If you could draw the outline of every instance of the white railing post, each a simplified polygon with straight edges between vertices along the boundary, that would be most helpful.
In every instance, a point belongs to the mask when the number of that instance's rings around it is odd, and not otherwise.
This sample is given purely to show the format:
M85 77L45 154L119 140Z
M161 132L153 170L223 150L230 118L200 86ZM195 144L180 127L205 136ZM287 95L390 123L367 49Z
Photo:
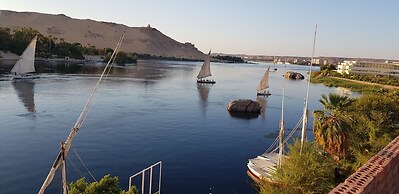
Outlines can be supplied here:
M162 168L162 161L160 161L150 166L135 174L129 178L129 191L132 187L132 179L137 176L141 174L142 176L142 184L141 188L142 192L140 193L144 194L145 186L145 172L149 170L150 170L149 183L149 194L152 194L152 190L153 172L153 168L159 165L159 178L158 182L159 182L158 186L158 190L153 194L160 194L161 190L161 186Z
M162 173L162 161L159 162L160 168L159 179L159 183L158 194L162 193L161 192L161 179L162 175L161 177Z
M144 194L144 190L145 178L145 171L143 171L142 174L142 194Z
M149 188L149 194L151 194L152 188L152 180L153 166L151 166L150 171L150 175Z

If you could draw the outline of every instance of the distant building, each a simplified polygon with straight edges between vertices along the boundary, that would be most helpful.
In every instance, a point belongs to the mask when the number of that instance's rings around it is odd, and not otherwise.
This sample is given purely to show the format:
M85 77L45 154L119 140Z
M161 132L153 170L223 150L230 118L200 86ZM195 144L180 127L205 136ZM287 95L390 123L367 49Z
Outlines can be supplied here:
M349 74L350 67L357 62L355 61L345 61L337 65L337 72L341 74Z
M349 61L345 61L343 62L337 66L337 72L343 74L355 74L376 75L386 75L395 76L399 77L399 63L395 63L381 62L380 63L374 62L365 62Z
M312 60L312 64L319 65L320 65L320 59L316 58L315 58L313 59Z
M328 65L328 60L325 59L315 58L312 60L312 64L319 65Z

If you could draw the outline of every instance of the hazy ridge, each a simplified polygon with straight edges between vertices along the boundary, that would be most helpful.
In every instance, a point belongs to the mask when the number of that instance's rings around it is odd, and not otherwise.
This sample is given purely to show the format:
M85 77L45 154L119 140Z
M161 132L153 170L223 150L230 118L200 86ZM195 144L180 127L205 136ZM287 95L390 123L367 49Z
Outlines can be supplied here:
M98 48L114 48L123 31L126 30L126 35L121 48L124 52L134 52L142 54L147 54L159 56L195 59L203 59L204 54L196 48L190 43L181 43L167 36L155 28L149 27L131 27L121 24L106 22L96 21L88 19L76 19L60 14L56 15L31 12L19 12L4 10L0 10L0 26L9 28L12 30L23 27L30 27L35 29L44 35L51 35L58 38L63 38L67 42L78 42L85 46L92 45Z

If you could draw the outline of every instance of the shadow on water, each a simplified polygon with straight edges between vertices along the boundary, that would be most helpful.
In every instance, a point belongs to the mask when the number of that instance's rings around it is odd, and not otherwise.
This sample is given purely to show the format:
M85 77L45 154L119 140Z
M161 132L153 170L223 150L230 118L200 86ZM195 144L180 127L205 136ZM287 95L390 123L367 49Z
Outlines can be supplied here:
M267 97L265 97L257 96L256 101L260 104L261 108L261 115L264 120L266 117L266 111L267 101Z

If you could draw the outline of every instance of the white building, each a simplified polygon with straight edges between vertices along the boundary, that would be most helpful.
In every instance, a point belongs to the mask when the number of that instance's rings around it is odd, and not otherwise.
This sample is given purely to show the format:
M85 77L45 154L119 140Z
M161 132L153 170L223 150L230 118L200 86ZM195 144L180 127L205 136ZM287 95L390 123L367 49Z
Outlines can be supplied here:
M312 60L312 64L319 65L328 65L328 60L325 59L315 58L313 59Z
M379 63L375 62L365 62L349 61L345 61L343 62L337 66L337 72L343 74L343 73L348 74L355 74L376 75L383 75L398 76L399 78L399 63L393 63L383 62Z
M343 62L339 64L338 64L337 68L337 72L341 74L349 74L350 67L357 62L355 61L345 61Z

